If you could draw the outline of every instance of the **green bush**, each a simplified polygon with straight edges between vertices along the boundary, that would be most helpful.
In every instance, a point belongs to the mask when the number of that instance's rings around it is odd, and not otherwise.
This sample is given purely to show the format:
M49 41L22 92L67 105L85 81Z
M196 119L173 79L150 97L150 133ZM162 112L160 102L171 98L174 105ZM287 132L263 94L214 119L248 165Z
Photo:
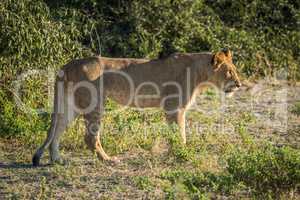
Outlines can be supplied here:
M228 195L235 195L235 191L239 192L244 191L253 191L250 193L245 192L245 195L253 195L261 197L274 197L278 194L293 191L299 190L300 176L300 151L298 150L286 147L280 148L267 145L260 148L246 151L247 150L242 151L235 148L229 155L227 159L227 166L225 171L221 173L201 172L197 171L193 172L189 172L185 170L166 171L161 174L161 178L169 180L173 184L180 182L185 186L185 190L192 198L197 199L203 194L211 192Z
M0 34L0 55L0 64L1 68L0 73L1 86L0 91L1 96L0 133L1 137L6 137L36 133L40 131L44 131L48 124L49 116L45 119L43 116L39 116L37 112L29 112L31 108L35 109L48 108L47 93L49 76L54 76L51 72L60 67L73 57L83 57L82 46L77 40L81 33L71 24L66 25L61 22L52 20L49 9L43 1L34 0L34 1L25 0L19 1L6 0L1 2L0 7L0 21L1 25ZM17 95L19 99L23 102L21 107L17 106L15 99ZM20 93L16 93L16 85L17 81L21 84ZM37 75L32 75L35 71L31 70L39 70ZM28 110L21 109L22 106Z
M248 152L239 151L233 152L228 159L228 172L232 175L235 180L240 181L244 183L251 188L261 192L273 191L275 192L283 190L297 189L299 187L300 179L300 151L288 147L278 148L270 146L265 147L257 150L253 150Z
M230 47L234 52L239 70L248 76L255 75L262 76L273 74L280 69L288 70L288 79L300 79L300 71L297 67L299 63L300 47L299 41L300 37L299 26L299 4L285 0L278 0L270 2L259 0L249 2L244 0L233 1L229 0L207 1L171 0L164 1L158 0L153 1L137 0L129 2L122 0L114 2L108 1L97 2L92 0L84 1L47 1L50 8L57 18L64 22L72 22L78 25L77 27L83 33L83 37L80 41L99 53L99 45L90 41L90 35L94 36L94 29L98 32L101 43L101 52L105 55L111 56L142 57L154 58L160 55L164 56L177 51L183 52L216 51L224 47Z

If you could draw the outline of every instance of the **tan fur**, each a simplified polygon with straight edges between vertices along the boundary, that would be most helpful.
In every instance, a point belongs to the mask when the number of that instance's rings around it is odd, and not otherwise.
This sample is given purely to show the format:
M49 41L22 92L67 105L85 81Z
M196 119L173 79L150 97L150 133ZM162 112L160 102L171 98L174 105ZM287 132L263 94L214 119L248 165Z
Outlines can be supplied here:
M223 89L229 92L233 89L240 86L240 82L235 67L232 63L232 55L230 51L224 51L213 54L209 53L179 54L174 54L164 59L152 60L150 61L142 59L117 59L101 57L94 57L72 61L63 67L56 83L55 102L51 126L46 140L33 157L33 164L38 166L40 158L43 153L44 149L50 146L50 156L52 162L59 161L58 147L59 137L68 125L72 121L80 114L84 116L86 128L85 142L91 150L96 152L99 158L106 160L118 161L116 158L110 158L103 150L99 137L99 130L104 102L107 97L111 98L120 104L129 106L142 108L149 107L160 107L166 111L166 118L168 123L176 123L179 125L183 144L186 143L185 128L185 113L196 93L204 82L210 82L221 88L229 83L234 83ZM96 93L91 94L89 90L83 87L77 87L72 100L71 98L74 85L81 82L85 82L96 88ZM132 94L131 86L126 78L122 74L128 75L134 87L136 93ZM92 110L85 111L94 101L95 105ZM179 93L179 88L183 89L178 98L171 96ZM75 111L71 105L73 101L77 109Z

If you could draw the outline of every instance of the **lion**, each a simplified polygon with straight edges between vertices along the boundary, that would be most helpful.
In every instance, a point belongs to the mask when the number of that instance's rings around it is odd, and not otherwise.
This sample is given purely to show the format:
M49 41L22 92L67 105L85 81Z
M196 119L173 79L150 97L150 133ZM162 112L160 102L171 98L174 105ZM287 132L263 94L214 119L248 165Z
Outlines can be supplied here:
M72 61L64 66L58 74L55 83L54 106L54 110L51 117L51 125L46 139L40 148L35 153L32 160L34 166L38 166L41 157L45 149L49 148L50 152L50 162L54 163L62 161L59 155L59 139L61 135L72 121L80 115L84 118L86 128L85 141L89 149L97 154L98 158L106 161L110 161L114 163L119 162L118 157L111 157L107 155L102 147L100 140L99 132L101 120L104 110L104 103L107 98L110 98L122 105L142 109L150 107L158 107L165 111L166 121L170 124L174 123L178 124L183 145L186 143L185 124L185 114L196 95L204 87L210 84L222 90L229 95L242 86L235 66L232 61L232 53L228 50L224 50L216 53L176 53L162 59L149 60L145 59L123 59L102 57L98 56L82 59Z

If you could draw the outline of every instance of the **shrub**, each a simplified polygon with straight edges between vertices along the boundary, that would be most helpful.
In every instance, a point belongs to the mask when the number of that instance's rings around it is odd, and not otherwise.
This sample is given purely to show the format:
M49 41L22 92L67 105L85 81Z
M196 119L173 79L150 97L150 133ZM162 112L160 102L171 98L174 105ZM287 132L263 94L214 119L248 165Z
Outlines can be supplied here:
M172 183L180 182L185 186L185 190L190 194L190 196L196 199L203 194L211 192L223 195L237 195L234 193L242 193L245 195L252 195L262 197L275 197L278 193L282 193L299 190L300 176L300 151L298 150L287 147L280 148L268 145L263 147L250 150L246 150L242 151L236 148L229 155L227 159L227 166L225 171L221 173L202 172L198 171L193 172L182 170L165 171L161 174L161 178L169 180ZM249 191L253 191L250 194Z
M294 104L291 110L292 113L296 115L300 116L300 102L298 102Z
M154 186L152 182L149 178L150 177L144 176L137 176L133 178L133 180L137 188L141 190L151 191L152 190Z
M247 152L240 151L238 150L232 153L228 159L228 172L232 175L235 180L243 182L248 186L253 189L260 192L289 190L299 188L300 178L300 154L299 150L293 149L288 147L278 148L271 146L267 145L266 147L260 149L254 150Z
M4 0L0 5L0 22L2 27L0 31L0 51L1 55L0 60L0 64L1 68L0 73L1 86L0 91L1 96L0 135L6 137L35 133L40 131L44 131L48 123L49 117L45 118L36 112L26 112L17 105L14 97L18 96L22 102L22 107L29 109L32 108L37 110L43 108L47 111L49 106L47 93L50 76L54 76L51 72L64 64L73 57L83 57L82 45L76 41L80 36L81 33L71 24L66 26L61 22L52 20L49 9L43 1L36 0L32 1L26 0L18 1ZM20 89L22 91L18 93L15 92L17 80L21 85ZM33 75L36 71L33 70L39 70L37 75Z

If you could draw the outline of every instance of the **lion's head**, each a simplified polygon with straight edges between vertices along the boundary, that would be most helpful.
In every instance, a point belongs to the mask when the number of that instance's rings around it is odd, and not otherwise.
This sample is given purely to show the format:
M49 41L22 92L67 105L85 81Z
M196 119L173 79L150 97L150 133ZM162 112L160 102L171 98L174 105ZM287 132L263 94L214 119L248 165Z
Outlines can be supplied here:
M215 54L214 55L212 60L213 70L213 75L212 80L216 85L217 87L221 89L228 95L230 95L240 87L241 87L241 83L235 66L232 61L232 55L231 51L227 50L224 50Z

